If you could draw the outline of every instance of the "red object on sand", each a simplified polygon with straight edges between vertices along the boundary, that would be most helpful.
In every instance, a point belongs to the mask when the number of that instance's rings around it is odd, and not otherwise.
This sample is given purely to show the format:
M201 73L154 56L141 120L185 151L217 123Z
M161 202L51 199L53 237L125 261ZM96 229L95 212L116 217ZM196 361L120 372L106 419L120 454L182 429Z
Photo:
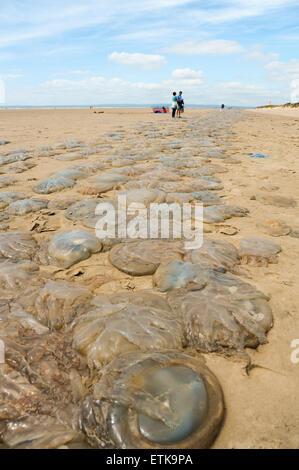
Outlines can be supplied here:
M155 113L167 113L169 112L169 108L167 107L168 108L164 107L166 108L159 107L155 107L157 108L152 108L152 112Z

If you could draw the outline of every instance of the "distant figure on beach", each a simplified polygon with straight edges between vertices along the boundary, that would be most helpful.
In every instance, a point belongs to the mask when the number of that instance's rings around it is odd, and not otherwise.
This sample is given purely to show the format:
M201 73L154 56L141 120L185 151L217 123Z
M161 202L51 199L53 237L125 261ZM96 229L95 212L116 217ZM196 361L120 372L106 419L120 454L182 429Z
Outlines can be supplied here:
M221 110L224 110L225 109L225 105L223 103L221 106Z
M184 92L180 91L178 96L177 99L178 106L177 113L178 117L180 118L182 113L184 112L184 101L182 95L182 93Z
M178 103L177 99L176 92L173 92L171 108L172 108L172 118L175 118L176 112L178 107Z

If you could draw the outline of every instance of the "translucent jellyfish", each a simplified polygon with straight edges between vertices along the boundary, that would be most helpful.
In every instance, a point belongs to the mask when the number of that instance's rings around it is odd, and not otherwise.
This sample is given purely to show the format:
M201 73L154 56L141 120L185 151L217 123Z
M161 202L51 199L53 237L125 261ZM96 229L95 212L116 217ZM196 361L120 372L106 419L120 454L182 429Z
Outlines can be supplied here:
M86 216L90 214L95 215L95 210L100 201L100 200L93 199L89 199L87 200L79 201L75 203L68 207L65 213L66 218L70 220L80 220L84 218Z
M182 180L180 174L174 172L169 170L165 171L165 169L161 168L156 168L155 170L149 171L142 174L142 178L146 180L147 179L152 179L150 180L157 179L155 180L170 182L174 181L178 181Z
M259 194L255 196L256 200L261 202L267 205L272 205L274 206L287 208L288 207L296 207L297 203L294 199L285 197L283 196L268 194Z
M60 145L63 146L64 146L65 149L69 149L78 148L85 145L80 140L71 138L67 138L62 140Z
M13 319L0 322L1 336L5 344L5 363L28 379L31 384L44 393L48 395L48 401L58 400L64 402L65 405L72 402L74 398L74 388L73 377L78 373L83 377L87 375L87 370L85 362L82 356L71 347L67 338L59 333L52 333L36 334L34 330L23 327L21 323Z
M15 261L24 260L32 260L36 254L37 248L37 244L36 242L30 233L23 232L19 231L10 231L12 232L0 233L0 258L8 258Z
M173 193L167 193L166 196L166 202L167 204L176 203L182 204L191 202L194 198L192 193L185 193L175 192Z
M37 193L44 194L52 194L50 193L61 191L68 188L72 188L75 184L75 181L67 178L61 177L57 177L59 178L47 179L41 182L34 186L33 190Z
M35 151L35 152L46 151L52 151L53 149L53 147L49 146L40 146L42 147L38 147Z
M110 183L114 185L124 184L127 180L128 182L128 177L126 175L122 174L118 171L112 171L103 174L99 176L95 177L93 181L99 183Z
M168 293L167 299L173 310L181 317L184 324L186 338L189 346L201 351L208 352L220 350L224 348L242 350L246 347L254 348L266 342L266 334L272 326L273 320L271 309L267 302L268 298L252 286L243 282L231 275L225 280L226 275L224 274L217 280L210 279L205 287L173 290Z
M29 153L29 150L27 150L23 148L20 148L16 149L10 150L4 153L5 156L19 153L25 153L23 154Z
M177 169L179 169L194 168L198 166L198 162L195 160L183 158L166 157L162 157L160 160L161 164L165 167L171 167Z
M73 347L85 356L90 367L100 368L112 360L127 352L156 350L165 348L178 349L183 348L183 331L181 323L177 320L166 302L160 301L159 296L152 294L143 295L136 292L137 301L133 296L128 295L103 297L96 299L96 305L86 313L76 318L72 325Z
M20 420L9 422L5 431L3 438L4 442L9 448L18 449L54 449L69 447L65 445L73 444L75 448L80 447L85 440L84 435L78 431L73 429L52 416L42 415L32 415L23 418Z
M92 182L87 183L84 185L79 187L77 191L82 194L85 195L99 195L99 194L107 192L119 186L112 183L101 183L94 181Z
M241 264L248 264L254 266L268 266L269 263L278 263L277 254L281 251L281 247L277 244L273 242L264 239L258 238L249 238L241 240L239 253Z
M53 178L59 178L61 177L73 180L77 180L82 179L87 177L88 175L82 171L77 169L68 168L68 169L61 170L55 173L50 177Z
M212 158L219 158L221 159L226 157L218 151L208 151L206 152L201 153L202 158L203 157Z
M127 243L123 243L112 248L109 254L109 260L117 269L133 276L148 275L153 274L160 264L177 258L181 259L184 253L182 242L177 242L158 240L146 240Z
M140 291L132 292L121 292L116 294L105 296L96 296L93 300L93 305L97 307L102 305L102 303L108 303L112 305L117 304L123 304L124 308L129 305L144 306L151 309L166 311L171 312L171 309L166 299L162 296L151 291ZM110 311L111 307L108 307L108 311Z
M64 210L66 209L73 204L76 204L74 203L78 202L78 198L73 196L63 196L65 197L60 197L56 199L54 199L48 202L48 209L51 210L55 211L56 210Z
M5 221L3 220L8 220L9 218L8 214L4 213L0 213L0 222Z
M210 283L215 283L231 287L233 285L243 284L241 280L226 271L225 268L212 266L204 264L195 264L188 262L184 262L179 260L175 260L167 264L160 265L153 277L153 284L160 292L167 292L176 289L189 288L187 289L200 290Z
M218 223L233 217L243 217L250 213L248 209L235 206L221 205L213 206L204 207L203 212L203 219L204 223Z
M133 189L125 192L116 193L115 199L119 196L126 196L126 200L127 206L133 203L139 203L143 204L147 206L152 203L163 203L165 200L166 194L161 191L153 189L154 190L140 189Z
M5 145L10 143L10 141L3 139L4 140L0 140L0 145Z
M206 190L219 190L223 189L223 184L212 181L206 180L197 180L190 181L181 183L173 182L158 183L157 187L162 190L166 192L181 192L185 193Z
M259 221L256 225L259 230L266 234L276 237L287 235L291 232L291 227L288 226L283 220L277 219L273 219L271 220L263 220Z
M28 159L32 158L32 156L26 153L19 152L21 153L13 153L3 157L0 157L0 166L13 163L15 162L24 161Z
M16 179L12 177L8 177L7 175L1 175L0 178L0 189L8 186L12 185L18 181Z
M124 166L121 168L117 168L116 170L112 170L111 169L110 174L114 173L114 174L116 173L120 175L124 175L128 176L133 177L137 176L143 173L143 170L141 170L136 166ZM124 186L125 188L125 183Z
M8 192L0 192L0 210L5 208L12 202L26 198L26 195L20 193Z
M94 253L100 252L102 248L102 244L98 238L91 232L84 230L72 230L55 234L50 243L48 248L49 260L53 264L64 268L68 268L77 263L90 257Z
M39 269L38 265L29 261L25 261L16 263L7 260L0 262L0 294L2 298L8 293L12 293L16 295L18 290L24 290L25 286L29 284L37 273Z
M168 264L164 264L159 266L153 277L153 283L160 291L165 292L174 289L185 287L191 283L198 286L200 285L205 286L206 283L201 279L201 274L202 270L200 265L196 265L191 263L186 263L180 260L175 260Z
M205 207L208 206L223 205L223 200L213 191L198 191L198 192L191 193L195 200L201 201Z
M24 199L22 200L16 201L11 203L8 208L7 212L11 215L19 215L21 216L30 213L39 211L39 210L47 208L47 201L43 200L33 199Z
M91 402L86 402L82 408L82 421L85 427L87 434L92 433L93 426L96 426L98 437L113 443L117 448L126 449L160 449L171 448L187 449L194 448L198 449L207 448L211 445L221 428L224 412L223 394L218 380L200 359L169 350L159 352L145 353L136 352L125 354L111 363L103 369L101 378L94 388ZM94 417L95 421L92 427L90 416ZM100 413L98 406L101 402L103 404Z
M239 262L239 256L238 251L233 244L219 240L205 238L201 247L197 249L188 251L184 259L191 262L195 264L207 265L215 267L222 267L229 270L234 268Z
M15 291L15 297L0 300L0 336L3 337L5 336L13 338L19 335L41 335L49 333L49 329L38 321L32 314L25 310L22 304L22 295L18 296L18 291ZM37 281L39 279L32 276L31 279L38 287L37 294L43 284ZM27 291L28 282L28 278L26 278L24 290ZM33 303L31 298L28 310L30 310Z
M64 161L72 161L79 160L85 158L81 153L69 153L71 154L58 155L56 158L57 160Z
M51 281L45 284L44 288L40 292L32 312L37 318L39 321L53 329L59 329L72 321L76 315L79 315L85 312L89 307L92 296L91 292L85 287L81 286L76 283L60 280L56 281Z
M105 169L105 167L102 163L94 162L82 162L84 163L80 163L73 166L72 169L78 170L90 175L94 174L100 171Z
M132 179L126 183L122 185L126 190L138 190L143 189L141 190L149 189L158 188L159 183L159 179L152 180L146 179L140 178L142 179Z
M200 165L200 168L189 170L185 170L184 172L185 176L195 177L198 176L211 176L218 173L225 173L229 171L227 168L219 166L220 165L206 164L202 164L204 165Z
M12 163L10 164L5 167L5 171L9 173L22 173L36 167L36 164L30 162L25 161L27 162L20 161L22 162L18 162Z
M6 364L2 364L0 368L0 420L13 420L28 415L29 413L38 412L40 408L40 403L43 397L41 392L33 385L29 381L29 380Z
M87 148L80 151L80 154L84 156L94 155L101 152L101 149L100 149L96 147L92 148Z
M126 159L116 158L115 158L111 160L110 165L115 168L127 167L129 165L134 165L134 162Z
M87 194L94 195L106 192L117 188L124 183L128 181L128 177L122 174L114 172L109 172L96 177L85 185L79 188L79 192L83 194Z
M131 160L135 162L147 160L148 159L148 155L144 155L138 154L140 155L124 155L124 158L128 159L126 160Z
M35 152L35 156L39 158L45 158L54 156L58 153L57 150L50 149L52 148L50 147L46 147L38 149Z

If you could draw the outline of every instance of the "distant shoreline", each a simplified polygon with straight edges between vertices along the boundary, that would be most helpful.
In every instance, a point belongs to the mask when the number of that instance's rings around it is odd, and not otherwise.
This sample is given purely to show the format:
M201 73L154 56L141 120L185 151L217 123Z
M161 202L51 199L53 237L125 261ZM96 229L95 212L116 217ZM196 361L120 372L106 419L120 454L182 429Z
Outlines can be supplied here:
M150 104L138 105L134 104L124 105L119 104L117 105L66 105L58 106L60 105L28 106L23 105L7 106L0 106L0 110L11 109L90 109L91 107L96 108L108 109L119 108L128 109L132 108L141 109L146 109L155 107L159 106L163 106L163 104ZM195 109L219 109L222 105L195 105L191 104L186 106L186 108ZM227 109L254 109L254 107L246 106L227 106ZM165 107L170 105L164 104Z

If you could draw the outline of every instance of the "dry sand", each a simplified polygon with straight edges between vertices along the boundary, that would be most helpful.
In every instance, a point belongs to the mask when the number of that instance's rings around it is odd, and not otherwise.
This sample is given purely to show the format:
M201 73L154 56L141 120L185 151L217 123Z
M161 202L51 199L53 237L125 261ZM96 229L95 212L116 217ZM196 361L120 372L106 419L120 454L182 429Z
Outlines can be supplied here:
M270 116L279 116L292 117L295 119L299 119L299 108L289 108L279 107L271 108L273 107L269 108L261 108L253 110L251 110L255 112L268 114Z
M219 175L224 183L225 203L249 208L249 217L230 219L228 224L237 228L239 232L234 236L220 236L238 246L241 238L259 236L279 243L282 248L278 264L272 264L267 267L242 266L243 279L270 296L275 325L268 335L268 344L261 346L256 350L246 350L252 361L252 367L246 369L247 359L239 355L225 357L218 354L205 354L207 364L217 376L224 390L226 406L226 417L222 430L213 447L220 448L299 448L299 365L291 362L291 342L299 336L298 288L299 266L298 262L299 239L286 236L275 238L263 234L256 228L256 222L265 217L269 219L281 218L294 229L299 230L298 208L281 209L250 198L258 193L268 193L258 188L264 184L272 184L280 188L272 193L294 198L299 202L299 110L274 110L242 111L243 119L234 125L231 140L233 148L230 155L234 158L241 160L241 164L228 164L230 172ZM129 133L139 123L149 123L159 126L160 121L167 122L170 129L179 122L173 123L168 115L152 115L148 109L111 109L102 114L94 114L86 109L61 109L57 110L0 110L0 138L10 140L11 144L0 147L0 154L14 148L34 149L41 146L57 144L62 138L75 138L87 142L104 142L103 133L123 126L122 131ZM111 292L121 290L151 288L151 278L132 278L118 271L108 263L106 254L98 254L62 273L55 269L54 276L75 280L74 273L84 272L79 281L88 283L99 292ZM35 197L40 197L31 190L35 180L40 180L61 169L69 167L80 162L64 162L51 158L41 158L33 160L38 166L15 177L19 180L15 185L1 190L20 191ZM14 217L8 223L10 229L30 229L37 218L43 216L30 214L24 217ZM48 230L59 230L74 225L65 219L62 212L50 217L46 216ZM75 195L79 200L84 198L75 189L41 197L48 199L55 199L63 195ZM187 110L184 119L190 120L199 114L208 115L212 110ZM249 159L250 153L261 153L269 155L268 159ZM49 233L36 233L37 240L48 237ZM88 159L94 161L99 157L94 155ZM129 149L132 142L129 138L127 144Z

